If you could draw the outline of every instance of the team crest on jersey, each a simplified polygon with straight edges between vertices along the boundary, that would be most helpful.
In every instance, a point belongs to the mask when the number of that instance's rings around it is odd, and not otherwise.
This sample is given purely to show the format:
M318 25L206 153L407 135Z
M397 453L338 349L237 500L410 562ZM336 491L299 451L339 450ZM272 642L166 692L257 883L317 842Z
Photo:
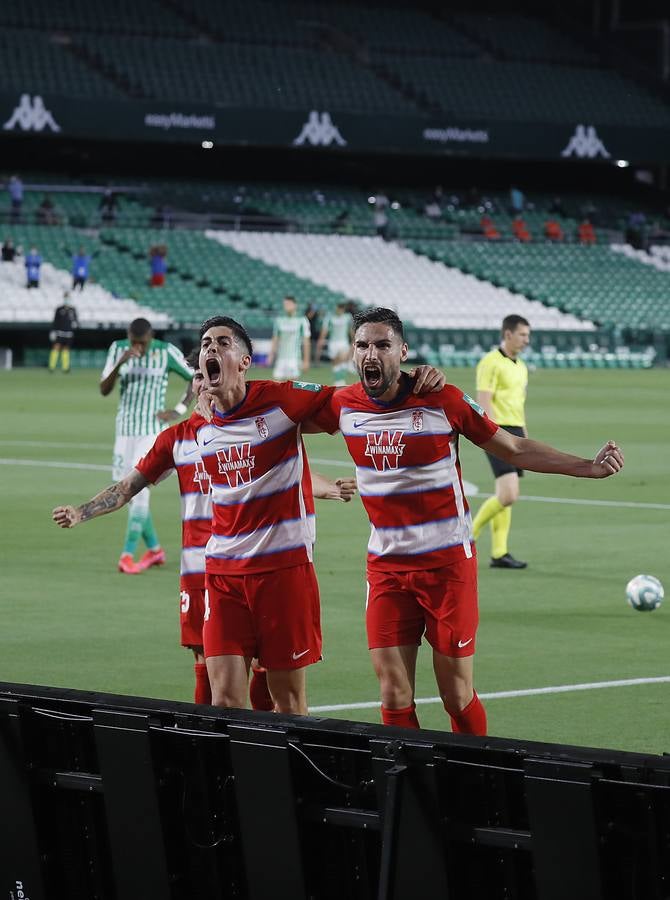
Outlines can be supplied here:
M319 392L322 388L322 384L304 382L302 381L292 381L292 387L300 390L304 390L314 392Z
M239 444L233 444L227 449L216 450L219 473L224 474L230 488L235 488L243 484L250 484L252 479L252 472L255 466L255 456L251 454L251 442L246 442Z
M464 393L463 396L463 400L467 403L481 416L485 416L485 412L481 406L474 400L468 395Z
M397 469L400 457L404 454L405 444L401 442L405 432L400 430L394 431L384 430L377 433L368 433L365 454L371 458L374 468L378 471L384 471L388 469Z
M412 430L415 432L421 432L423 429L424 420L423 419L423 410L414 410L412 413Z
M209 474L206 470L203 462L200 460L195 463L195 469L193 477L193 481L198 485L200 492L204 495L209 495L211 488L211 479Z
M255 419L255 424L259 434L262 439L266 439L270 434L268 426L266 421L264 417L260 416Z

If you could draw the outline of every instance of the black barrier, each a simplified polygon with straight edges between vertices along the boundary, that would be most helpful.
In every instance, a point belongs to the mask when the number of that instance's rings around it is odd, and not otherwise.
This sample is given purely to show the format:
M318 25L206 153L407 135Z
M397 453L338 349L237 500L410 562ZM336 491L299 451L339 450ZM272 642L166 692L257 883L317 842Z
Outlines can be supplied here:
M135 698L0 683L0 897L15 900L84 900L249 898L253 900L484 900L664 900L670 896L670 758L428 731L417 732L324 719L288 717Z

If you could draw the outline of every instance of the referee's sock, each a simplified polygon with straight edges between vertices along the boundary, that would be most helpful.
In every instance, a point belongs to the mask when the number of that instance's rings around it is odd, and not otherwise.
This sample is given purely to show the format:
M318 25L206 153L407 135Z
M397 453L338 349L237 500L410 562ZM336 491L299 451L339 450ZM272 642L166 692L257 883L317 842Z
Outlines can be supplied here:
M479 509L473 521L473 536L476 541L478 539L484 526L505 508L494 495L485 501Z
M48 369L53 372L57 366L59 355L59 350L51 349L49 356Z
M194 663L195 683L194 702L198 704L211 704L211 689L208 676L206 663Z
M466 707L457 713L452 713L445 705L445 709L450 717L453 734L454 733L470 734L484 737L487 733L487 719L485 710L475 690L472 699Z
M492 558L498 559L508 553L508 538L511 526L512 512L511 506L507 506L491 519L492 536L491 553Z
M415 709L414 701L410 706L398 709L391 709L381 705L381 713L383 724L399 727L412 728L416 729L420 728L419 722Z

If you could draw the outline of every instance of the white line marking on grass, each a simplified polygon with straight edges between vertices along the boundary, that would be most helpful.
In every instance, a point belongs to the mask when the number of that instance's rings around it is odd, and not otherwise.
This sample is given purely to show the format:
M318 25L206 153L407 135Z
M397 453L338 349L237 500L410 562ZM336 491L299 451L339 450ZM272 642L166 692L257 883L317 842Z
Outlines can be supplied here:
M665 683L670 683L670 676L641 678L625 679L609 681L552 686L537 688L503 691L477 694L482 699L489 700L574 692L610 688ZM380 700L364 702L310 707L310 713L331 712L361 709L379 708ZM441 698L436 697L416 698L415 703L419 705L442 704Z
M0 464L9 465L69 469L80 470L103 471L111 474L111 465L105 465L70 462L34 460L0 458Z
M519 499L525 501L573 505L617 508L670 510L670 504L628 501L623 501L577 498L567 498L525 495L521 495ZM8 459L0 457L0 464L62 468L87 469L95 471L111 471L111 464L107 466L53 461ZM52 448L87 449L111 449L111 444L93 444L59 443L36 441L22 441L0 440L0 445ZM310 462L317 465L337 467L351 471L351 461L309 456ZM480 493L474 484L464 481L465 495L486 498L494 495L489 493Z
M109 443L81 443L55 442L32 440L0 440L0 446L11 446L18 447L22 446L31 447L54 448L81 449L102 449L111 451L113 440L112 438Z

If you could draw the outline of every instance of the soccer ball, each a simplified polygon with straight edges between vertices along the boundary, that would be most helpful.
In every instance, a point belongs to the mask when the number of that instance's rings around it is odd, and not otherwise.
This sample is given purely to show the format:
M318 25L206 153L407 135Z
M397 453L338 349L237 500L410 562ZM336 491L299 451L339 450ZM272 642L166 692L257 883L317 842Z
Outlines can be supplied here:
M626 586L626 593L627 601L633 609L640 611L653 611L661 605L664 597L664 589L660 580L653 576L641 574L631 579Z

